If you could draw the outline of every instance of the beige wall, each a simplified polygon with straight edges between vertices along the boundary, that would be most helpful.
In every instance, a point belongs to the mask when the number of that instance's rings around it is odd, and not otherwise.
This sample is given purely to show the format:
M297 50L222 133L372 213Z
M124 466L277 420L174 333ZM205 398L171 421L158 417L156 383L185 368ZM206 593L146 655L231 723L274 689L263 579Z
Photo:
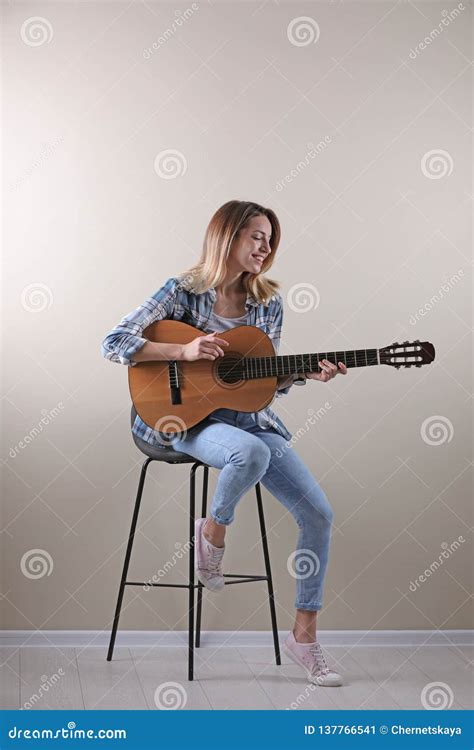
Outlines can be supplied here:
M100 340L122 317L198 256L207 222L218 206L231 198L258 200L278 211L284 234L272 277L280 279L286 308L281 353L385 346L396 340L429 340L437 346L437 361L427 368L397 371L387 366L353 371L327 384L309 382L273 404L297 439L295 446L325 490L336 513L321 627L330 629L469 628L471 489L470 226L471 19L469 3L391 2L358 3L256 2L141 3L5 3L3 10L5 217L3 360L3 629L109 629L142 457L130 437L127 368L101 359ZM186 543L187 468L152 465L131 572L134 579L152 577L167 561L176 562L176 543ZM218 598L209 597L203 624L206 629L268 629L263 583L229 588ZM295 582L286 565L296 539L296 525L274 498L264 491L281 628L290 626ZM186 628L184 591L127 591L122 628ZM254 494L246 494L228 537L227 571L257 572L262 569ZM187 560L183 558L163 580L185 581ZM444 552L441 565L423 582L414 583ZM294 20L303 15L313 19L307 37ZM180 153L164 166L160 153L171 148ZM307 417L322 408L321 418L311 425ZM40 550L40 567L34 568L32 550ZM42 28L30 28L37 15Z

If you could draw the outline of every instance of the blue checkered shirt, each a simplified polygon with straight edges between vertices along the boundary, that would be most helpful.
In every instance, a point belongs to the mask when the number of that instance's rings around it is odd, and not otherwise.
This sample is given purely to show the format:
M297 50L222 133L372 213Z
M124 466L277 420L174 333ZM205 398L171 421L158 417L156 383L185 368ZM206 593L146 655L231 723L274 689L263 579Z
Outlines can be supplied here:
M139 364L130 358L148 342L142 335L145 328L158 320L167 319L183 321L207 333L211 332L208 323L216 297L216 288L212 287L200 294L195 294L186 278L170 277L163 286L137 308L122 319L105 337L101 346L102 356L109 360L129 366ZM266 305L258 302L249 291L246 299L247 323L262 329L272 341L276 354L278 354L283 320L283 307L281 294L275 293ZM264 429L273 427L287 440L291 439L292 435L275 412L268 406L259 411L251 413L256 423ZM158 435L161 445L167 436L159 433L145 423L137 415L132 428L134 434L152 445L156 443ZM287 394L293 383L276 391L276 398ZM297 382L298 386L306 381Z

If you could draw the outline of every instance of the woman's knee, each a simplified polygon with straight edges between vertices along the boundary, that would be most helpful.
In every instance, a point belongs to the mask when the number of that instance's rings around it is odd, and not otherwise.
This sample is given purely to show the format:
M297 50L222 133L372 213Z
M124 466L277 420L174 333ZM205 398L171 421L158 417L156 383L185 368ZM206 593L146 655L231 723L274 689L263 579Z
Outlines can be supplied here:
M271 451L267 445L260 439L249 434L245 439L240 442L231 453L230 461L236 465L246 468L253 473L258 474L265 472L269 465L271 458Z
M334 518L334 511L324 491L318 486L314 488L314 492L307 496L306 514L307 518L304 520L312 522L319 526L323 524L328 526L332 525Z

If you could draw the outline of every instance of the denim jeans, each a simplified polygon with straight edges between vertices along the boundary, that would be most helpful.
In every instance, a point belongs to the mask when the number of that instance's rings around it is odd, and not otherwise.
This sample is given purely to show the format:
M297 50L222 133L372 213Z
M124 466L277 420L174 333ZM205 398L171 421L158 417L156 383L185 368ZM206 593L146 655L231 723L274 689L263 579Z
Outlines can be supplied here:
M233 521L236 507L241 497L259 481L293 516L299 529L296 551L289 556L286 566L289 574L296 579L296 608L312 611L322 609L323 585L328 559L333 511L323 490L292 446L273 428L263 429L246 413L224 408L213 411L206 419L185 433L180 433L173 442L173 447L184 452L205 463L220 470L215 492L209 510L210 516L219 524L230 525Z

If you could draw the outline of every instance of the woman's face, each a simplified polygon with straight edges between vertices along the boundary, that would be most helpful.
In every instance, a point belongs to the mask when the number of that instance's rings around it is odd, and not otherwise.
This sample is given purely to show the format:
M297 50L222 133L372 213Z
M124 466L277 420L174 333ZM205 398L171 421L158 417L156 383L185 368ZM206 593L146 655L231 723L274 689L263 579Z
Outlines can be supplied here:
M239 231L232 245L229 257L230 264L233 270L240 272L244 271L256 274L260 272L264 260L271 253L270 241L272 229L270 222L265 215L259 215L253 217L246 226Z

